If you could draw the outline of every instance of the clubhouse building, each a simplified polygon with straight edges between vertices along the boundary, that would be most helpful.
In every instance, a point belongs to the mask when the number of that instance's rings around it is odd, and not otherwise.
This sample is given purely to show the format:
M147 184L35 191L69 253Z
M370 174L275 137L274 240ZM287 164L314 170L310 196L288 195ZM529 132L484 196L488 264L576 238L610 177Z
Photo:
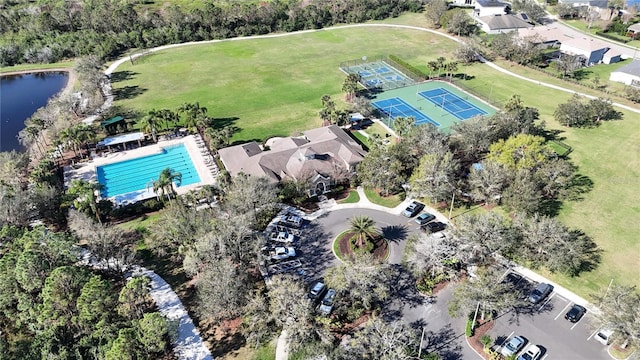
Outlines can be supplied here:
M255 141L219 150L220 159L229 173L233 176L243 173L250 175L267 177L274 182L279 182L284 180L303 181L310 181L309 196L316 196L328 192L335 183L349 178L355 175L356 167L364 158L366 153L359 144L355 141L342 129L335 125L328 126L304 131L301 136L270 139L264 147Z

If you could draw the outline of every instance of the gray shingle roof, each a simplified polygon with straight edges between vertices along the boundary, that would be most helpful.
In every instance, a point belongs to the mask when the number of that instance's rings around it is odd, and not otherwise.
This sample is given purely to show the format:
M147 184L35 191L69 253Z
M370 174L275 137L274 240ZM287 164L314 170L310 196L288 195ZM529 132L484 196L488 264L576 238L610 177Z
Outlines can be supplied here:
M516 15L506 14L502 15L498 14L496 15L492 15L480 17L479 20L488 25L491 30L511 29L526 28L531 28L534 26L524 20L520 17Z
M633 60L632 62L626 65L621 67L617 70L614 72L620 72L632 75L639 76L640 76L640 60Z

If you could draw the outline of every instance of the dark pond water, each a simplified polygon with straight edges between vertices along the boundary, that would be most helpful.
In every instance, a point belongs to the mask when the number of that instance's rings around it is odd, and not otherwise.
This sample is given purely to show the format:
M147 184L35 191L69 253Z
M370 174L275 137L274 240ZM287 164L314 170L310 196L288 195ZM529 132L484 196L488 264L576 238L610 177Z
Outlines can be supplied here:
M27 119L39 108L46 105L48 99L57 93L66 85L68 77L67 72L49 72L45 73L37 73L20 75L0 76L0 151L9 151L13 150L22 151L23 147L18 141L17 136L20 130L24 129L24 121Z

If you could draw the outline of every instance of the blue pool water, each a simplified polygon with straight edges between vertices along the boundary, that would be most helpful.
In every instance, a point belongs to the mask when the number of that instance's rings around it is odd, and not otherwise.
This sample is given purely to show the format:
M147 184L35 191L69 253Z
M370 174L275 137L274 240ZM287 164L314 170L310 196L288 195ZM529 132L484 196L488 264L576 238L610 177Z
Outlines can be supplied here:
M105 187L101 194L106 198L147 189L158 177L161 171L168 167L182 174L182 183L176 184L178 187L192 184L200 182L200 179L189 155L184 145L180 144L164 148L162 153L96 167L98 182Z

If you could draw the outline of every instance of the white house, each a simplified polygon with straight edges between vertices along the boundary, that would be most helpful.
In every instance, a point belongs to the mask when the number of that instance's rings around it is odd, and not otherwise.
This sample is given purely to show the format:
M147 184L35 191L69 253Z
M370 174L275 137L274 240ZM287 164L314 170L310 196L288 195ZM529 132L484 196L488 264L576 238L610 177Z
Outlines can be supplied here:
M611 51L607 43L596 39L588 38L573 38L562 42L560 49L561 52L569 55L583 57L587 66L603 62L608 64L618 62L620 59L620 55L613 52L605 59L605 54L610 51Z
M510 3L504 2L497 0L475 0L475 3L473 12L473 16L477 18L487 16L501 14L507 14L510 10Z
M632 62L626 65L611 73L609 80L623 83L627 85L631 85L640 87L640 60L633 60Z
M485 16L475 19L483 31L489 34L495 34L511 32L526 28L532 28L535 26L523 19L524 14L519 15L511 14L497 14L493 15Z

